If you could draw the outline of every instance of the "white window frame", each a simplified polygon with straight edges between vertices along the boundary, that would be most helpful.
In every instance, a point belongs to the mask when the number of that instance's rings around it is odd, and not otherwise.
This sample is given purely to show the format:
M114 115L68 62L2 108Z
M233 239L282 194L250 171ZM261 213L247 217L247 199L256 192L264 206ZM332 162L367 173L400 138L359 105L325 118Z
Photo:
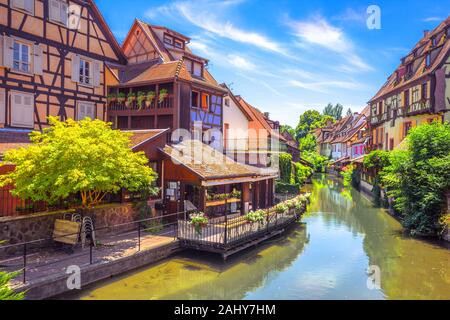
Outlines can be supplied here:
M67 1L63 0L50 0L48 8L49 12L48 11L49 20L63 25L67 27L68 26L69 16L69 10ZM58 18L52 17L51 10L51 6L53 1L58 3L59 7L58 8L59 14ZM64 9L63 5L65 5L65 14L63 14L63 9Z
M11 6L15 9L19 10L31 15L35 15L34 14L35 7L34 0L31 0L33 5L32 6L31 10L28 10L26 4L27 0L21 0L22 3L23 1L23 5L19 5L18 0L11 0Z
M10 125L14 127L30 128L34 128L34 114L35 104L34 95L31 93L16 91L11 91L10 96L10 115L11 119L10 121ZM17 96L18 95L22 96L22 102L24 98L28 96L31 100L32 102L31 107L32 105L31 112L32 114L31 119L32 119L30 123L19 123L15 120L14 119L16 105L15 104L15 96ZM24 105L23 102L22 105Z
M84 101L79 101L77 104L76 120L79 121L85 119L86 115L85 116L83 119L80 115L81 105L87 106L91 106L93 114L92 115L91 120L95 120L96 118L96 104L92 102Z
M29 43L17 39L13 39L13 53L12 51L13 58L12 69L15 71L23 73L29 74L33 72L32 58L33 50L33 46ZM24 46L28 47L28 53L27 57L28 61L26 61L22 60L22 54L23 48ZM19 46L19 60L15 59L15 49L17 43ZM22 68L26 63L28 66L27 70L23 70ZM16 63L18 63L18 68L16 68Z
M79 84L91 87L93 86L93 72L94 62L93 60L80 57L79 64L79 73L78 71L79 79ZM88 75L84 74L86 73L86 68L85 64L88 63L89 65L89 73ZM86 79L88 79L88 82L86 82Z

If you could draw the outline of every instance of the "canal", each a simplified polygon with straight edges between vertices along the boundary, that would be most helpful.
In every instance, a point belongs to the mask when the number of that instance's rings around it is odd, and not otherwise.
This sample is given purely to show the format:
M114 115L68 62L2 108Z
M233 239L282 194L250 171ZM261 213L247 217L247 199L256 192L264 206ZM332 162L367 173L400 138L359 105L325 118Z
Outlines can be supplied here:
M311 204L301 223L295 226L284 236L231 258L225 264L218 256L189 251L147 268L97 284L69 298L76 299L450 299L450 247L442 242L432 242L411 238L404 234L399 223L384 211L373 207L365 197L355 190L344 188L336 178L322 175L315 178L312 185L304 187L312 192ZM367 286L369 265L380 272L380 288Z

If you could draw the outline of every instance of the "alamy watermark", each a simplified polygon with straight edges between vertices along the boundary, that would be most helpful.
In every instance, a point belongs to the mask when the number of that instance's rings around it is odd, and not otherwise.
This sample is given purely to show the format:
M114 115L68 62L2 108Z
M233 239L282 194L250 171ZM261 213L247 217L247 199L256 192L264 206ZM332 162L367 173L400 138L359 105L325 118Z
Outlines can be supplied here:
M370 290L380 290L381 288L381 270L379 266L375 265L370 265L367 269L368 278L367 279L367 288Z
M66 270L66 274L70 275L67 279L66 283L68 291L69 290L80 290L81 288L81 269L79 266L75 265L70 265Z
M381 29L381 10L379 6L377 5L371 5L367 8L366 12L368 16L366 22L367 28L370 30L377 30Z

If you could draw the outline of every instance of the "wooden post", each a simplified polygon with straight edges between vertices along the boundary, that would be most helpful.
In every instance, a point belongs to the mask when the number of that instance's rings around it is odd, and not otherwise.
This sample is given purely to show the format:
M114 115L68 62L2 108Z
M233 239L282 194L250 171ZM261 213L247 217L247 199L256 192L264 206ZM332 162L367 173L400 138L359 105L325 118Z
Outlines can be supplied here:
M206 206L206 188L202 186L200 186L199 191L200 192L199 197L199 210L203 212L205 212Z
M225 227L224 240L224 244L227 245L228 227L228 219L227 215L228 215L227 211L228 199L225 199Z

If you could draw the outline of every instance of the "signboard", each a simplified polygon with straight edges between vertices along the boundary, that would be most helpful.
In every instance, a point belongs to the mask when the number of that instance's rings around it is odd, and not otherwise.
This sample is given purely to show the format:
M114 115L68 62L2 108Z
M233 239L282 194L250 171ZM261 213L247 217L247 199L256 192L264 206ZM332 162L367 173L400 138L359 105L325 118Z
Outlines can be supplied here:
M72 245L75 245L78 241L79 234L81 226L81 224L77 222L73 222L68 220L55 220L55 224L53 234L53 239L54 241Z

